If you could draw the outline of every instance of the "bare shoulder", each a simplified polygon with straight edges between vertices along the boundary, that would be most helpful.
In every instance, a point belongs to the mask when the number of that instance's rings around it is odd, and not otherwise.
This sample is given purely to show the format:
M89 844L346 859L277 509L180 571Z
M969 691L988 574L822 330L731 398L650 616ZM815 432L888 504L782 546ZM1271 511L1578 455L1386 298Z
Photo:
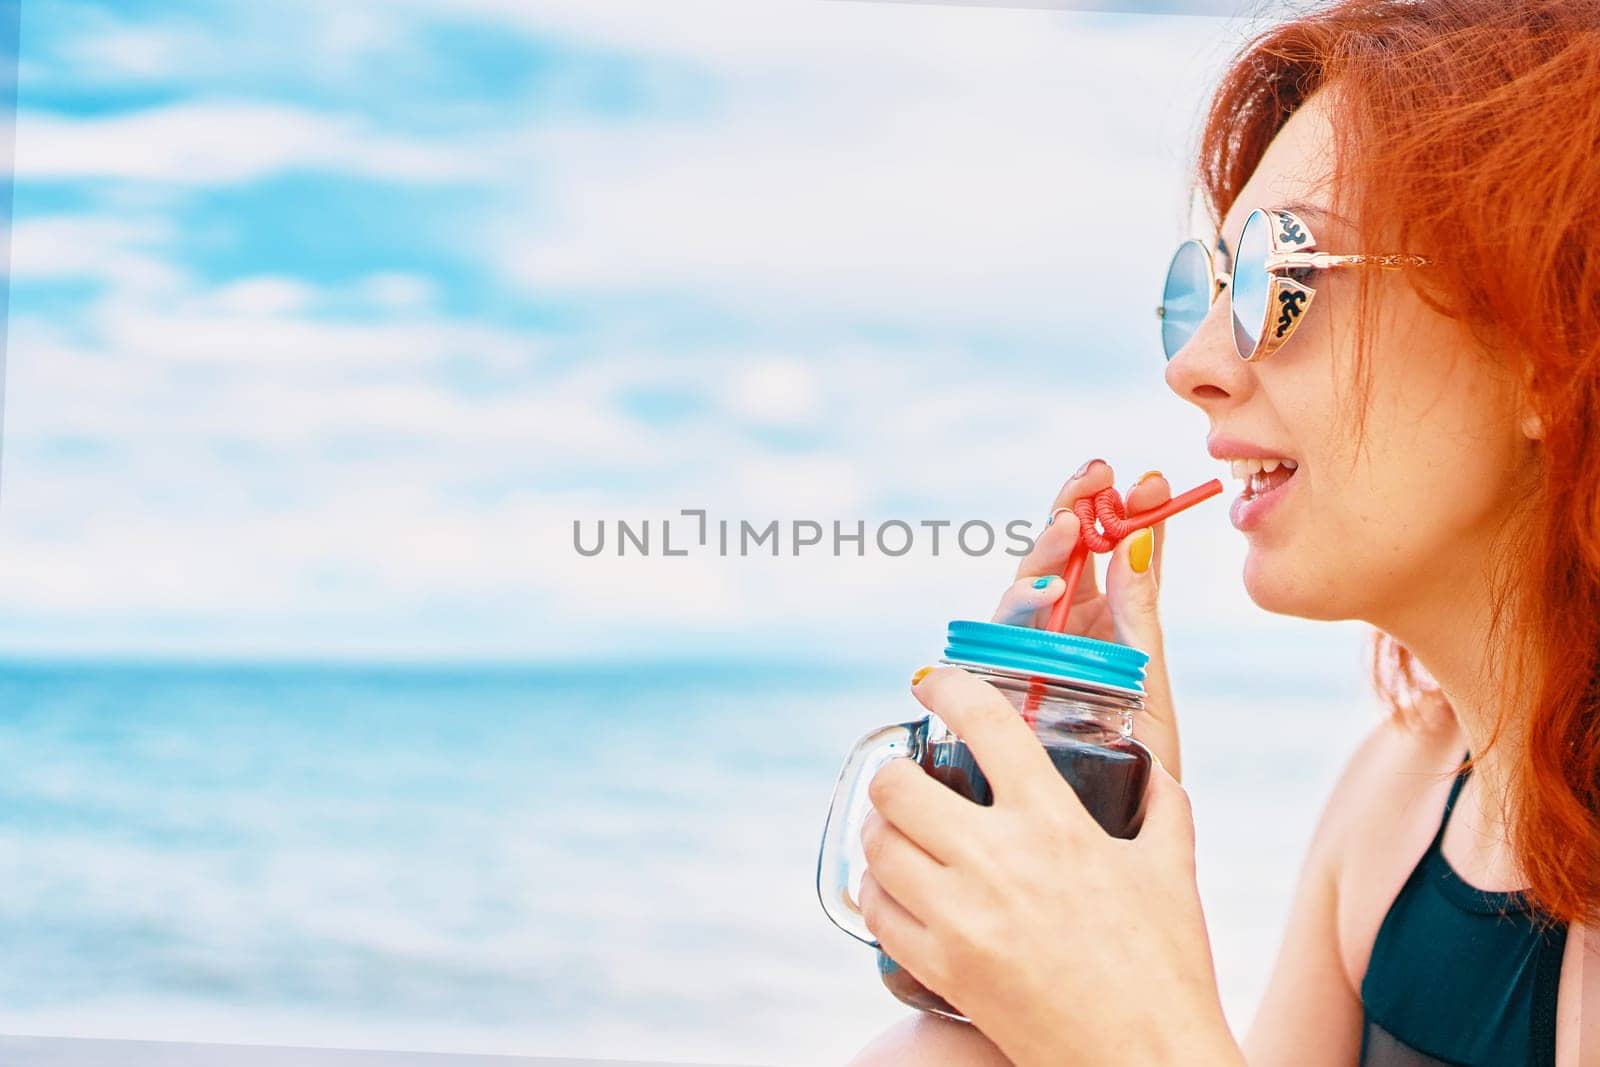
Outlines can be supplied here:
M1010 1067L1011 1061L975 1028L931 1015L916 1013L905 1018L881 1034L851 1060L848 1067L888 1067L892 1065L915 1064L922 1067Z
M1404 722L1389 716L1376 724L1350 758L1328 799L1311 851L1334 882L1340 960L1353 989L1358 989L1381 921L1435 833L1451 783L1451 776L1465 750L1465 740L1449 713L1418 722Z

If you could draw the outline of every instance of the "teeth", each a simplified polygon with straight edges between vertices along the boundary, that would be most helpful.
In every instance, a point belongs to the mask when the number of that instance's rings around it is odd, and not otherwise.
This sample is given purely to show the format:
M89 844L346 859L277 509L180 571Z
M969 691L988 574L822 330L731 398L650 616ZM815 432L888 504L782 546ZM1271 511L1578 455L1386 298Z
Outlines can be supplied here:
M1298 465L1297 461L1285 458L1269 458L1265 459L1249 458L1237 458L1226 461L1234 478L1243 481L1249 481L1253 483L1258 476L1264 473L1272 473L1280 467L1292 471L1297 469Z

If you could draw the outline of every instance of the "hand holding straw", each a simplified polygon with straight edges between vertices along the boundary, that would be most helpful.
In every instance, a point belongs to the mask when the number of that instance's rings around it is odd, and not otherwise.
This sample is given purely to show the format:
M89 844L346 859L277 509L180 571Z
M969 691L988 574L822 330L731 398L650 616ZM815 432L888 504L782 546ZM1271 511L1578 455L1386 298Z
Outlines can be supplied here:
M1070 553L1062 575L1066 588L1052 610L1046 629L1058 633L1063 632L1075 591L1090 552L1104 553L1110 551L1129 534L1148 527L1222 492L1224 484L1218 479L1213 479L1150 509L1131 515L1127 514L1123 499L1114 488L1109 487L1091 496L1078 499L1071 507L1080 524L1079 536Z
M1063 573L1065 589L1053 608L1046 627L1050 632L1063 633L1076 588L1090 552L1110 552L1123 538L1222 492L1224 484L1218 479L1213 479L1155 507L1131 516L1127 514L1123 498L1111 487L1073 502L1072 509L1080 524L1079 534L1067 560ZM1034 677L1021 709L1024 720L1033 728L1044 690L1044 680Z

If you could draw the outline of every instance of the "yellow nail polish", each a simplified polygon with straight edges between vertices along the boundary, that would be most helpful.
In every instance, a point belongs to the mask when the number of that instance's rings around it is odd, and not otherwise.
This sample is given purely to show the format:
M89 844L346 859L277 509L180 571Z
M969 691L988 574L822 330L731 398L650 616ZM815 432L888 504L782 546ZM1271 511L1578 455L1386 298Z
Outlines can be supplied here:
M1154 535L1152 529L1146 528L1136 533L1130 541L1128 560L1131 568L1135 573L1143 573L1149 568L1153 554Z
M935 668L932 666L924 666L915 672L910 682L914 686L919 683L928 674Z
M1135 483L1136 486L1153 477L1160 477L1162 473L1158 470L1150 470L1142 474Z

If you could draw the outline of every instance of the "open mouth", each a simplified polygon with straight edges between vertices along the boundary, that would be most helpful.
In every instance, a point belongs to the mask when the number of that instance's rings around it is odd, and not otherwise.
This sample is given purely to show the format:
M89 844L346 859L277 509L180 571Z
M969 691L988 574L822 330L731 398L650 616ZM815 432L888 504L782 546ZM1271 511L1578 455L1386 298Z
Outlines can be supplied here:
M1291 479L1298 468L1298 462L1291 458L1262 458L1232 459L1227 461L1234 477L1244 482L1244 489L1241 495L1241 500L1252 501L1276 491Z

